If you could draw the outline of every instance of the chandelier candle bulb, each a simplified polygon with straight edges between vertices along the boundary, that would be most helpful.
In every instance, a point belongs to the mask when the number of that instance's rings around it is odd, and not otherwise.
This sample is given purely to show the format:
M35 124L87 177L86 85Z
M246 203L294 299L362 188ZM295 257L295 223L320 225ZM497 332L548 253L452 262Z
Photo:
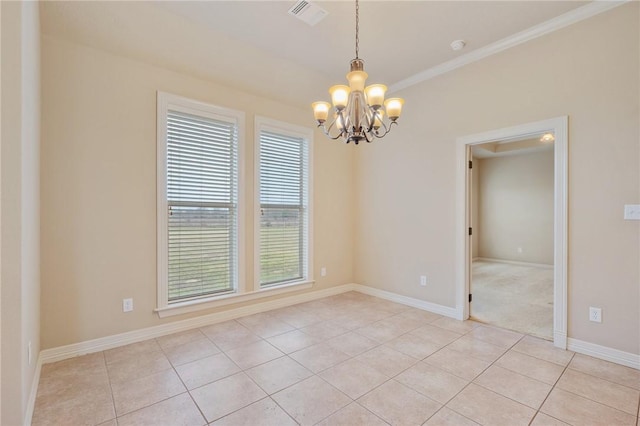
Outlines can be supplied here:
M315 102L311 105L314 111L314 117L319 123L323 123L327 120L329 111L332 105L327 102Z
M341 110L345 108L347 104L349 96L350 90L349 86L341 85L333 85L329 90L332 99L333 105L337 110Z
M364 91L366 79L369 75L363 71L350 71L346 77L349 82L349 86L352 91Z
M385 94L388 87L382 84L374 84L367 87L365 91L369 105L375 108L379 108L383 105L384 99Z
M403 103L404 105L404 100L400 98L391 98L385 101L385 106L387 113L388 117L393 121L397 120L401 114Z

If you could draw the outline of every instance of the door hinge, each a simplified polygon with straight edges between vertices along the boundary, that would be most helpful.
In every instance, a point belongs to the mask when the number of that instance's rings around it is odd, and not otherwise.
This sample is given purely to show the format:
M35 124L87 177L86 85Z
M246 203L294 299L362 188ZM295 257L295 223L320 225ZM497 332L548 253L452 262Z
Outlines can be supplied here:
M472 169L472 162L473 161L469 160L468 165L469 169Z
M471 304L472 300L472 294L469 294L469 301Z
M469 227L468 231L468 235L471 236L472 234L472 227Z

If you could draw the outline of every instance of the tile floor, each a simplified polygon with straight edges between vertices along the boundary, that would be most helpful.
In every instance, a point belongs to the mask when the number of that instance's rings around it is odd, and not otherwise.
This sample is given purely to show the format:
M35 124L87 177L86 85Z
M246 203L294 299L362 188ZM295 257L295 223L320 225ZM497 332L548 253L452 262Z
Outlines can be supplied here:
M640 371L559 349L544 340L469 321L462 322L354 292L339 295L96 353L43 366L33 420L33 425L277 425L510 425L637 425L640 396Z

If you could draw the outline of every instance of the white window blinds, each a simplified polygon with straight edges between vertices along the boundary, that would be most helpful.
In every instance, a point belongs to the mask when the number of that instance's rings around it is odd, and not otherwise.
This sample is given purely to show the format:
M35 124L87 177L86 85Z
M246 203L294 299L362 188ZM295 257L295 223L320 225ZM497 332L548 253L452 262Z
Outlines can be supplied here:
M168 302L171 303L233 291L236 285L237 264L238 218L237 206L238 190L238 136L237 123L169 109L167 113L167 154L166 181L168 237Z
M265 130L259 130L259 190L260 212L260 286L270 286L300 280L307 278L308 238L308 143L305 138L293 136Z

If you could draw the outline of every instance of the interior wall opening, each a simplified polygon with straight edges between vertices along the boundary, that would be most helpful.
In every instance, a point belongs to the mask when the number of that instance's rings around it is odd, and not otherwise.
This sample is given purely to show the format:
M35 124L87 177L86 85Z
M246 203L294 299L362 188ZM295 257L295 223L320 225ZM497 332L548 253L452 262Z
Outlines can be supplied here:
M470 205L470 223L472 230L470 237L470 293L472 297L469 310L470 318L486 323L553 340L554 263L554 135L550 131L524 137L494 141L472 146L470 151L471 167L469 171Z

